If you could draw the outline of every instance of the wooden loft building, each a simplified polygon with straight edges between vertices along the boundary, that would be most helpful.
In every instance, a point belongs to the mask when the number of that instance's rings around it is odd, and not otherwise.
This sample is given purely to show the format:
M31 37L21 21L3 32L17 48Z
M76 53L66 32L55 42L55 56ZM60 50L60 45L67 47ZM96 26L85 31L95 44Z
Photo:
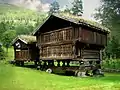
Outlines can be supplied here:
M34 36L36 36L37 42L37 46L39 47L40 53L40 60L44 62L44 66L48 65L53 65L54 67L54 61L56 61L58 62L57 66L60 66L60 62L62 61L62 66L65 66L66 64L67 62L67 66L70 66L70 62L73 61L80 61L80 67L82 63L86 67L91 66L91 65L96 67L99 68L100 68L100 63L102 59L102 55L101 53L107 44L107 35L111 32L107 28L95 22L83 19L83 18L75 16L68 14L52 14L45 20L43 24L38 27L34 33Z
M36 35L37 40L37 44L40 50L40 59L45 60L67 60L65 59L74 60L101 60L100 55L100 51L106 46L107 42L107 36L109 33L109 29L106 28L99 24L95 22L89 21L76 16L61 14L53 14L55 15L50 15L42 25L38 27L38 28L34 34L35 37Z
M36 37L27 35L21 35L17 37L13 40L12 44L14 48L14 53L15 53L14 57L15 55L14 59L16 62L20 64L21 62L22 64L26 61L32 61L36 60L37 55L38 57L39 52L38 48L36 46Z

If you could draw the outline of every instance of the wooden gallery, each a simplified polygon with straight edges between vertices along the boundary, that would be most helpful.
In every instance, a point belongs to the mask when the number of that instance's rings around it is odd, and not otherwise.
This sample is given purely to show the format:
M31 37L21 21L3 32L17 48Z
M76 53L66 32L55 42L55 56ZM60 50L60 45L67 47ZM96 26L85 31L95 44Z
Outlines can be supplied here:
M109 29L106 28L99 24L98 23L83 19L80 17L75 16L67 14L52 14L46 19L42 25L38 27L36 31L34 32L34 36L36 36L36 45L39 49L39 56L39 62L40 67L44 68L44 70L50 69L48 70L53 71L53 67L61 67L61 69L68 70L72 70L76 72L77 71L78 75L81 71L85 71L88 69L92 69L90 70L96 69L100 69L101 67L102 55L102 51L105 47L107 43L107 36L109 33ZM75 67L74 68L72 64L71 66L71 62L79 62L79 66ZM26 49L29 50L29 48ZM16 45L19 43L15 44Z

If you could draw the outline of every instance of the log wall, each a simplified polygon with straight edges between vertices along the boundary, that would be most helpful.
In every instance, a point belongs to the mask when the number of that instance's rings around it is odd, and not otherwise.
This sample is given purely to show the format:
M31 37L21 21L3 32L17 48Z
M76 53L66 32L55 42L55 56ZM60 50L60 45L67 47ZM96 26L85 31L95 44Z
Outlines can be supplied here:
M37 36L37 42L40 49L40 58L45 60L46 59L71 59L75 57L76 57L76 54L79 58L90 59L100 59L100 53L99 51L101 50L96 51L96 47L93 51L93 47L91 51L90 48L89 46L89 50L84 50L84 46L83 45L92 44L97 45L105 46L107 41L107 35L104 34L99 32L94 32L96 31L90 30L82 27L78 27L78 26L76 27L69 27L60 29L47 32L39 34L41 35L39 36ZM78 43L84 43L82 46L81 44L77 44L77 48L76 49L75 41L78 40ZM77 49L78 49L78 50L74 50ZM77 53L75 52L77 51Z
M87 59L91 60L92 59L96 59L96 60L100 59L100 51L98 50L82 50L82 55L83 59Z

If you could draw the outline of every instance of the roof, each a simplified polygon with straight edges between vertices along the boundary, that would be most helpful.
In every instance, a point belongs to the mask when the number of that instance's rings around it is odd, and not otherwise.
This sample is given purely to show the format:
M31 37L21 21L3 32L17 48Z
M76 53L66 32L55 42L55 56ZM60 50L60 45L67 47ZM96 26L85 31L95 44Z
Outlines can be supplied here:
M38 31L47 21L47 19L48 21L50 17L51 19L51 16L61 19L71 22L75 24L82 25L93 28L97 30L99 30L103 32L110 33L110 30L104 26L94 21L88 20L83 18L79 16L75 16L67 13L60 13L56 14L52 14L49 16L48 17L44 22L42 25L38 26L34 33L33 32L34 36Z
M35 36L25 35L21 35L17 36L13 41L12 44L13 44L18 40L20 40L26 44L31 44L37 42L36 39L36 37Z

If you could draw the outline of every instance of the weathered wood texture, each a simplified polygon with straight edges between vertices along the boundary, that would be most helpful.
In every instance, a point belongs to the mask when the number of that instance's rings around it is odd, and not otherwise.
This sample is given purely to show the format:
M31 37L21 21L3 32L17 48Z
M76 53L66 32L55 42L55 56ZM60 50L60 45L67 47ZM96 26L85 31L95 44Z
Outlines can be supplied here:
M82 54L83 59L99 59L100 57L100 51L98 50L84 50L83 49Z
M90 44L102 45L102 46L106 45L107 37L107 35L103 33L93 31L93 30L85 28L77 27L79 28L75 28L74 31L74 38L79 40L80 41L85 43Z
M82 27L66 27L68 28L64 28L47 32L39 34L41 35L39 36L37 36L37 42L40 49L40 58L44 60L53 59L59 59L57 60L66 59L78 59L76 58L82 59L80 58L89 59L100 59L100 51L101 47L98 46L104 46L106 45L106 41L107 37L106 35L102 33L96 32L93 30L86 29ZM96 45L95 47L91 44L95 44ZM75 42L78 41L77 43ZM81 44L82 43L84 44ZM85 49L87 50L84 50Z
M41 43L39 44L41 47L40 51L41 50L40 56L43 60L44 59L47 57L48 60L48 58L53 59L69 59L67 58L71 59L72 57L72 42L73 44L72 39L72 30L73 28L71 27L67 27L69 28L65 28L49 32L41 34L41 35L38 40L41 40L37 42Z
M15 60L26 61L31 59L30 54L29 56L29 51L27 50L16 50Z
M38 48L36 47L36 43L33 43L33 44L25 44L25 43L23 43L22 41L18 40L14 44L13 46L14 46L14 53L16 54L14 55L15 57L14 58L15 60L19 60L19 61L31 61L31 60L35 60L38 57L39 51ZM16 46L17 43L19 43L19 46ZM20 47L19 47L20 46Z

